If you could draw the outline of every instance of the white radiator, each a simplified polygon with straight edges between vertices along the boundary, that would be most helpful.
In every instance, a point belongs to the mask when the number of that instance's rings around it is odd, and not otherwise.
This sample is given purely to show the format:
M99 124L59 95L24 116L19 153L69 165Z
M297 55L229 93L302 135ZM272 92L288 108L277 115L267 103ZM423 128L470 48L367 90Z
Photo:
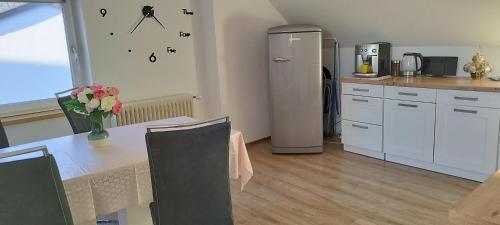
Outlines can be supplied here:
M122 112L116 116L116 125L121 126L169 118L184 116L193 117L193 96L188 94L177 95L157 98L136 101L125 103Z

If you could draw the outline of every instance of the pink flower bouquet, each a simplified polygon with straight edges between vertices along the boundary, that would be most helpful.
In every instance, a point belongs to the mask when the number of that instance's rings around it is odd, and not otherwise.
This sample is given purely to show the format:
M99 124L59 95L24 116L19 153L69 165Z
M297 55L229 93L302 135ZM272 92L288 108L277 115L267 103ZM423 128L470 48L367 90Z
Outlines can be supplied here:
M98 140L107 138L110 135L103 129L103 118L104 118L121 113L123 105L121 101L118 98L119 90L114 87L107 87L105 88L101 85L95 84L91 86L76 88L71 94L71 100L64 103L68 111L73 111L79 114L85 115L90 117L91 132L89 135L89 140Z

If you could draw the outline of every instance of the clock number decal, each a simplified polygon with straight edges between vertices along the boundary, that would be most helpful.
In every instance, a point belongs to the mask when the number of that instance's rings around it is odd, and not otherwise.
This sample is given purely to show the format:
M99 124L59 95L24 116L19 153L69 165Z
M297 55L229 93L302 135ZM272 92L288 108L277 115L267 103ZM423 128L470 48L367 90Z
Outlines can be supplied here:
M157 57L156 57L154 52L149 56L149 60L151 63L155 63L157 61Z
M100 13L102 17L105 17L107 14L107 9L103 8L101 10L100 8Z
M187 9L182 9L182 13L185 15L191 16L194 15L194 12Z
M176 49L171 47L167 47L167 53L172 54L176 54L177 52L177 50Z
M182 30L179 34L181 38L187 38L191 36L191 33L182 32Z

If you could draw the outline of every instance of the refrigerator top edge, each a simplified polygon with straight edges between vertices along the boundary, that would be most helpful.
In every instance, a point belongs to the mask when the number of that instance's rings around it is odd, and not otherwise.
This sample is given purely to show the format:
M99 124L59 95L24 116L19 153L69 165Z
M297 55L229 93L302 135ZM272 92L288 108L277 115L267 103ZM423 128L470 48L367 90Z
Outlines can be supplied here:
M322 32L322 28L318 26L314 25L285 25L283 26L279 26L271 28L268 30L268 34L272 34L291 33L297 33L316 32Z

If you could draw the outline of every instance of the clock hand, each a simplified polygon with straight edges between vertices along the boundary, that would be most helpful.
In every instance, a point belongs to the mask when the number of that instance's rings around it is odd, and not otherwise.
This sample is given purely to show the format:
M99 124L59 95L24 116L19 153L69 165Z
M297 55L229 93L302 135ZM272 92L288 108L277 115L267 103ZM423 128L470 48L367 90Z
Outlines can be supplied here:
M153 19L157 21L155 22L157 22L165 29L166 29L164 25L156 18L157 17L153 15L152 17L155 18Z
M146 17L147 16L143 16L139 23L137 24L131 32L131 34L135 31L144 20Z
M147 13L145 13L138 23L131 32L131 34L139 27L146 17L150 16L150 14L154 11L152 10L153 8L152 6Z

